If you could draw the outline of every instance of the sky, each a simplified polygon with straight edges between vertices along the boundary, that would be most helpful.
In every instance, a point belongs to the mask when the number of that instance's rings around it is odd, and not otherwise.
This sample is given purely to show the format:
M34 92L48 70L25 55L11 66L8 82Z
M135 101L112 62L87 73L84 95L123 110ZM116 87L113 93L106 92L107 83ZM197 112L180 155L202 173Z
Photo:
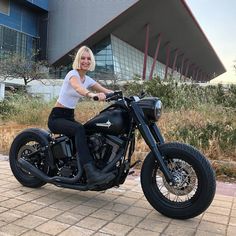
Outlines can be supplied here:
M222 83L230 81L228 82L236 83L236 72L233 66L236 62L236 0L185 0L187 4L191 10L197 21L200 25L206 36L210 42L216 53L225 67L227 72L217 77L214 80Z

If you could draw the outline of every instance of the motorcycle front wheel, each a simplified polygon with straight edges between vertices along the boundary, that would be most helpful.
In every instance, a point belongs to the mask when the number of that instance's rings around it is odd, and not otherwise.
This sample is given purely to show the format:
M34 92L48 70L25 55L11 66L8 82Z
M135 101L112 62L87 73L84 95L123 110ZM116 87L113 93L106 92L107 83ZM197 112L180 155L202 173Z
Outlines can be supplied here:
M175 183L171 185L167 182L159 166L157 161L151 152L147 156L143 164L141 172L141 185L145 196L148 201L157 211L166 216L177 219L188 219L197 216L206 210L209 206L214 198L216 187L215 174L208 160L197 150L190 145L178 143L166 143L159 146L160 150L168 168L172 175Z

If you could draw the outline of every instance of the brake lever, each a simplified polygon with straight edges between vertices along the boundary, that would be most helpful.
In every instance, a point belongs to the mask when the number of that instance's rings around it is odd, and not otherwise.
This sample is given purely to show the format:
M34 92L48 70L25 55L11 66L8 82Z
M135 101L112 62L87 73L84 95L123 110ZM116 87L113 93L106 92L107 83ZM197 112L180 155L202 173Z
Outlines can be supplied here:
M116 97L118 96L114 95L112 96L111 96L105 99L105 101L110 102L108 101L116 100Z
M144 98L146 95L146 93L142 90L140 94L140 98Z

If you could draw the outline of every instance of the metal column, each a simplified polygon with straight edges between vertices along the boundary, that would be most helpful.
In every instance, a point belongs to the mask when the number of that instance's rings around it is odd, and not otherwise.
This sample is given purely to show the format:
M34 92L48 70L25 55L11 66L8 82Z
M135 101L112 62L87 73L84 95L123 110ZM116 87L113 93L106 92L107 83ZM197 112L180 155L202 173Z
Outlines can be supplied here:
M173 78L173 75L175 68L178 55L179 50L177 48L175 51L174 61L172 67L171 75Z
M188 59L187 61L187 65L184 76L184 78L185 80L188 74L190 63Z
M162 35L160 33L158 36L158 40L156 49L155 54L153 59L153 63L151 69L149 79L151 80L153 76L154 69L156 64L156 62L158 55L160 47L161 39Z
M169 41L166 46L167 46L167 53L166 57L167 55L166 60L165 75L164 79L167 79L168 71L170 56L170 48Z
M183 58L182 59L180 71L180 80L181 80L183 73L184 64L185 60L184 54L182 54Z
M145 80L146 78L146 72L147 56L148 52L149 40L149 24L147 24L146 27L146 32L145 45L144 60L143 68L143 72L142 79Z
M196 77L196 81L198 81L198 78L200 69L198 67Z

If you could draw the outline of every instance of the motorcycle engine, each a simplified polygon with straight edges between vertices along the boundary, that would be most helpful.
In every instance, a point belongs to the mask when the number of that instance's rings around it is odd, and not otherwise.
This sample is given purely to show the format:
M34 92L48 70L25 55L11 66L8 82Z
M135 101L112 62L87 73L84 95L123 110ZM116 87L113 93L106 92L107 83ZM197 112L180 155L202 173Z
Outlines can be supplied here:
M112 161L115 158L118 151L122 146L123 142L123 140L115 136L110 135L106 135L105 137L101 134L100 133L96 133L96 134L89 136L88 141L88 145L91 153L95 160L96 164L100 166L100 167L104 167L104 165L108 162Z

